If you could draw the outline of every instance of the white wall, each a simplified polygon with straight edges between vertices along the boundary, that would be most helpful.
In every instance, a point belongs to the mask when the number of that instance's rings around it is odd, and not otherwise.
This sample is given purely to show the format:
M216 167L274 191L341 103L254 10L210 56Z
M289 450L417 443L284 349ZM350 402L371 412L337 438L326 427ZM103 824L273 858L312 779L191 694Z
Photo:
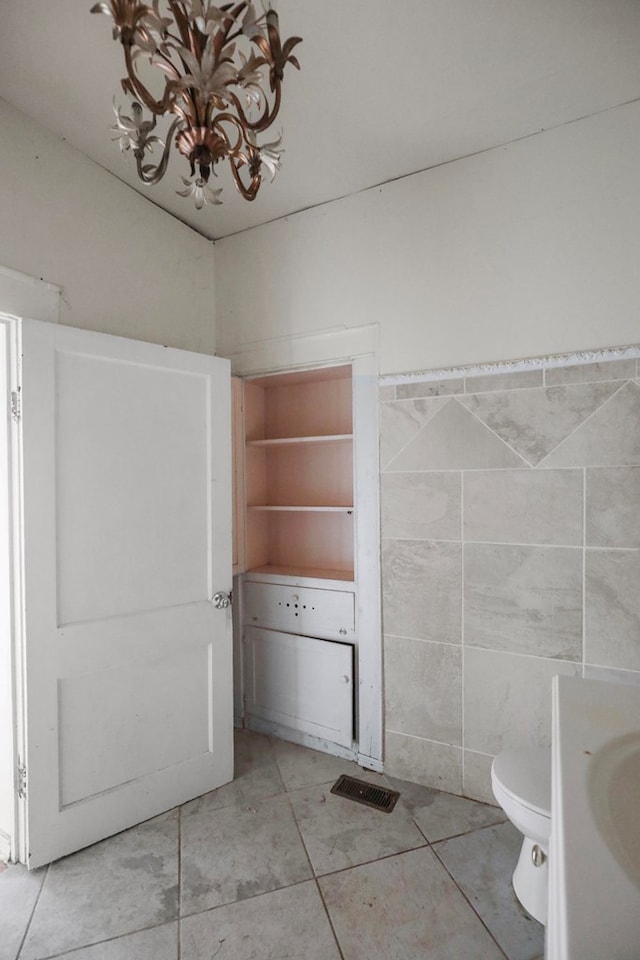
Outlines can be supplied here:
M640 331L640 103L633 103L491 151L439 167L217 242L216 247L216 321L219 353L230 356L248 342L374 322L380 325L381 373L392 373L574 351L639 342Z
M0 264L62 287L60 323L207 353L215 352L213 245L117 180L88 159L0 100Z

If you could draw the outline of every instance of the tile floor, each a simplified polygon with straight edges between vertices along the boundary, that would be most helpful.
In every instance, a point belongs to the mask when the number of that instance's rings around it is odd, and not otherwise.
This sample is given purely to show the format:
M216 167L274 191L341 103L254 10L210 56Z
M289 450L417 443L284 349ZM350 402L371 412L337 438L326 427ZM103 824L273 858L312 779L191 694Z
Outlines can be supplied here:
M511 960L535 960L543 954L543 928L518 906L508 881L520 846L517 833L496 808L360 770L355 764L257 734L236 732L236 778L232 784L30 874L20 866L8 866L0 872L0 960L260 960ZM403 794L391 815L330 795L329 789L343 771L392 786Z

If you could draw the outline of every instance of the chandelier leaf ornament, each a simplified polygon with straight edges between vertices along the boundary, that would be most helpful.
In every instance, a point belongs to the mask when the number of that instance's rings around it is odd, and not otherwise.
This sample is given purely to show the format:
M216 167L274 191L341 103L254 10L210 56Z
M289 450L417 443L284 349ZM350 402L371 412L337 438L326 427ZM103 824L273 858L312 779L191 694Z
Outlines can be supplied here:
M111 128L123 152L133 151L139 177L145 184L155 184L166 174L172 144L189 162L190 177L181 176L185 188L177 191L179 196L192 198L198 210L206 204L219 204L221 189L213 189L209 179L219 161L228 160L237 189L246 200L255 200L266 170L272 181L281 166L282 137L259 144L259 136L276 120L281 104L281 87L286 63L300 66L292 51L302 38L293 37L281 42L277 12L270 8L258 12L252 2L227 3L217 7L207 0L165 0L161 12L160 0L144 3L134 0L108 0L94 4L90 12L109 15L113 22L113 38L122 43L127 75L121 82L123 91L132 98L128 112L114 103L115 123ZM168 116L170 124L163 137L156 130L157 118ZM154 151L161 153L156 161Z

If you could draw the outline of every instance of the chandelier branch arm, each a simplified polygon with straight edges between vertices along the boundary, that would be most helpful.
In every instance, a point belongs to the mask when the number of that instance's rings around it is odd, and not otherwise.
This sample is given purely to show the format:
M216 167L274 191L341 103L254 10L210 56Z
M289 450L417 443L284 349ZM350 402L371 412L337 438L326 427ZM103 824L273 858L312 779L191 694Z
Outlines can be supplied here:
M154 115L159 116L171 110L175 99L174 84L179 77L179 73L168 57L166 66L160 67L166 72L174 73L174 82L167 81L162 99L158 100L152 96L137 74L131 47L124 45L125 63L127 71L127 77L122 80L122 86L125 92L139 98L142 102Z
M227 156L244 156L241 152L240 148L244 139L244 131L242 125L234 115L228 112L224 112L217 115L211 122L211 128L225 141ZM237 137L235 144L231 143L227 130L225 129L224 124L230 124L236 129ZM244 162L249 162L246 158Z
M159 163L156 165L144 162L145 158L144 148L134 151L138 176L145 184L152 185L158 183L162 178L166 171L170 155L170 150L173 143L173 136L176 130L182 123L182 118L176 117L170 127L164 142L158 138L154 138L153 142L157 142L163 144L163 152ZM146 142L151 144L151 139Z
M239 167L245 165L247 161L245 157L239 162L230 157L230 166L236 187L244 199L248 201L253 201L256 197L261 184L262 178L259 172L254 174L248 187L243 182L239 172Z
M272 124L276 117L279 111L281 98L279 91L276 96L274 106L270 109L268 103L265 107L261 116L256 121L251 121L247 115L238 96L231 90L227 88L226 97L233 106L237 114L233 119L245 130L249 130L254 133L258 133L262 132ZM214 99L210 98L208 101L206 111L207 123L211 123L213 118L214 111L219 108Z

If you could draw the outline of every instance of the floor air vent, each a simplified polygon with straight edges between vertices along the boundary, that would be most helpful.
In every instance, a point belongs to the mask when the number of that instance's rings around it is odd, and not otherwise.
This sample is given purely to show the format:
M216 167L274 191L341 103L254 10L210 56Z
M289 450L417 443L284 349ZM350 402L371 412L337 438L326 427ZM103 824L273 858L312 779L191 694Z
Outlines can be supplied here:
M342 774L331 789L331 793L374 808L383 812L391 813L400 795L398 792L347 776Z

